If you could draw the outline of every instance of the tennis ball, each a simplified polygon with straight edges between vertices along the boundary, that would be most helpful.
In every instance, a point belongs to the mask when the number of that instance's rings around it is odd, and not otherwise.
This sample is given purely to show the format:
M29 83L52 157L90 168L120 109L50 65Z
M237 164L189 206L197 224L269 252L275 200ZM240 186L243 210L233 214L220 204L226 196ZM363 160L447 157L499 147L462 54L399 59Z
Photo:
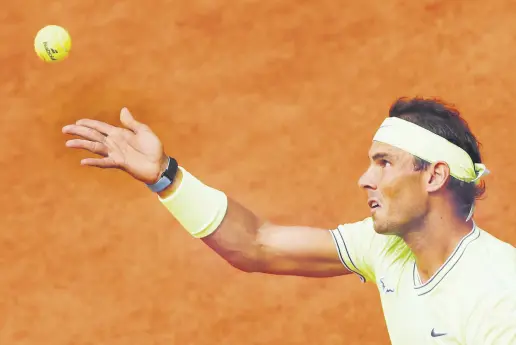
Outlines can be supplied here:
M71 48L71 38L67 30L62 27L55 25L48 25L39 30L34 41L34 48L39 58L46 62L52 62L50 63L61 61L67 57Z

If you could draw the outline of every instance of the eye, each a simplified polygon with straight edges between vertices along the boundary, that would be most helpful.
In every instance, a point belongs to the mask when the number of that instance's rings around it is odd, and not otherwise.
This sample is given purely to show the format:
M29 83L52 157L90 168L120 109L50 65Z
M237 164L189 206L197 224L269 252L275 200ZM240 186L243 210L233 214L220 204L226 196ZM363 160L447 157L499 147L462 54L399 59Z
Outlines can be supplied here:
M380 165L384 167L386 167L391 166L391 162L387 160L383 159L382 158L379 162Z

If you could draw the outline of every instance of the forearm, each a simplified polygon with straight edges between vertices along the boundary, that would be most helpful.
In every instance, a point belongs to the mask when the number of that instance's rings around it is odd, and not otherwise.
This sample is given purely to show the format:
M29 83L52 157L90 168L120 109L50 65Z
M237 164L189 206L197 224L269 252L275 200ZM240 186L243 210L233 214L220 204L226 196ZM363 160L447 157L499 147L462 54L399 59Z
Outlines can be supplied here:
M261 247L258 241L258 232L264 221L252 212L234 200L229 197L227 212L222 222L215 232L201 240L234 267L247 272L256 272L261 271Z
M227 209L221 222L216 229L208 235L200 239L229 263L240 270L251 272L260 270L260 246L257 240L258 231L264 222L259 217L236 201L227 197ZM183 181L183 176L181 170L178 170L174 183L167 189L158 194L163 199L170 197L175 193Z

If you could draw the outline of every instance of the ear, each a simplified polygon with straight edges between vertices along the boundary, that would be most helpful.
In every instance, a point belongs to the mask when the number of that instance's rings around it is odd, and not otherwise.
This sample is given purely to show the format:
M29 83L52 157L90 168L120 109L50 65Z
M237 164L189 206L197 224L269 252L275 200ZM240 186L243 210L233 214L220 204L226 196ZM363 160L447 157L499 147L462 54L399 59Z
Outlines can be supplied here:
M434 192L439 190L444 187L447 183L450 177L450 170L448 165L444 162L437 162L432 164L428 167L427 172L426 190L429 192Z

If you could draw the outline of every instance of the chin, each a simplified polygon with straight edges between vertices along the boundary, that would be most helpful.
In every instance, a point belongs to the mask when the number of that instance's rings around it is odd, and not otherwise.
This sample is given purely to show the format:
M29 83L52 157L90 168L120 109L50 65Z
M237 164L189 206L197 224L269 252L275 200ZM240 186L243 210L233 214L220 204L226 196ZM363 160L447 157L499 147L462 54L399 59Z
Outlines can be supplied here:
M372 218L373 222L373 226L376 233L380 234L389 235L396 234L396 232L395 228L392 223L389 222L389 221L376 218L373 216Z
M375 232L379 234L388 234L389 232L389 230L383 223L375 221L373 223Z

